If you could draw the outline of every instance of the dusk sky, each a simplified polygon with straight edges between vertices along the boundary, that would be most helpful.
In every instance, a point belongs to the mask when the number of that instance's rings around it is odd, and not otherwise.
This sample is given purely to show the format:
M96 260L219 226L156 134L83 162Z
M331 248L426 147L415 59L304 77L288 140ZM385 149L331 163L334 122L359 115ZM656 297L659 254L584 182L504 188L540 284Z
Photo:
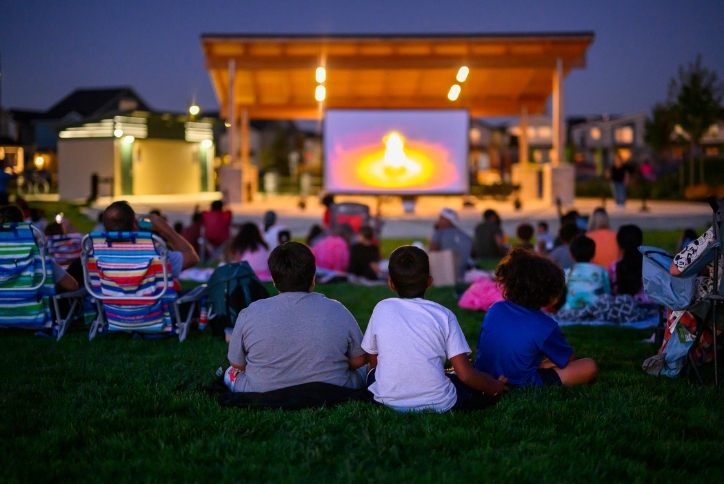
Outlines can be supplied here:
M254 1L126 0L120 1L66 0L62 1L0 0L0 54L2 58L2 106L44 110L78 87L131 86L156 110L184 111L194 97L204 111L218 108L205 66L199 38L202 33L326 34L336 33L500 33L571 31L593 31L596 39L588 51L588 66L583 70L574 70L565 82L565 110L567 115L635 112L645 110L666 97L668 83L680 64L689 63L701 52L704 64L724 78L724 4L721 0L701 1L530 1L392 0L276 0Z

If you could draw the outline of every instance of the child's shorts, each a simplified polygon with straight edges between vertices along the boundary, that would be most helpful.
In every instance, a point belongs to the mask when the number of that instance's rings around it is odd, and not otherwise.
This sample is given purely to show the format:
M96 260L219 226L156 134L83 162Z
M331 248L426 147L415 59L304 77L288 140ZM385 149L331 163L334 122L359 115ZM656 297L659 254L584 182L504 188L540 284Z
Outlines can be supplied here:
M562 382L556 370L552 368L538 368L537 372L543 383L543 386L562 386Z

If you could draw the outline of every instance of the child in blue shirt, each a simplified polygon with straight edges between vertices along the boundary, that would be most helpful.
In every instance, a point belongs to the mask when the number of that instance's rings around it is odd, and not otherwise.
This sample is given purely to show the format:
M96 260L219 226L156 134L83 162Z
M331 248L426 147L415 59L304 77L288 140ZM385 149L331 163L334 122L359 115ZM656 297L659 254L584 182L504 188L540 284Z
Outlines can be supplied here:
M556 302L565 289L565 277L563 271L552 261L531 251L523 249L515 249L497 266L496 276L505 300L494 304L487 313L482 324L474 367L480 371L488 373L494 378L504 374L508 379L508 384L513 386L574 385L588 383L597 377L598 368L592 359L577 359L556 322L539 309Z
M610 294L610 283L608 274L606 269L598 265L590 263L594 256L596 249L596 243L591 239L585 236L578 236L570 243L570 251L573 258L576 262L571 268L566 270L566 303L561 307L561 311L574 310L579 310L594 304L600 295Z

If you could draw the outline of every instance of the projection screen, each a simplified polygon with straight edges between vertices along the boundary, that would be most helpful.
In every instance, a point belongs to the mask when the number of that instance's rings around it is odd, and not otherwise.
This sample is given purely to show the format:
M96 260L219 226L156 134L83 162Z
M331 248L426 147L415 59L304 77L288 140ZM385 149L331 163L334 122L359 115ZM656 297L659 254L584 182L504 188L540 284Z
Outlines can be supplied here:
M469 113L465 110L328 110L325 115L324 126L324 150L325 154L324 177L325 189L331 193L350 194L460 194L468 191L468 171L467 167L468 147Z

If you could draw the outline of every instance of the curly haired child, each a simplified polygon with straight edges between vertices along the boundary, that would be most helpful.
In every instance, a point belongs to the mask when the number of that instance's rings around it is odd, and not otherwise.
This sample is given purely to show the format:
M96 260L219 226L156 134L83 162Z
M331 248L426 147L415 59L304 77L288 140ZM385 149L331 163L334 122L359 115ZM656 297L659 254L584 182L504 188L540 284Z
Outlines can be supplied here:
M563 294L566 286L564 272L552 261L529 250L515 249L503 259L496 270L496 276L505 300L494 304L487 313L482 324L474 367L495 377L505 375L508 379L508 384L512 386L576 385L591 382L597 377L598 370L595 362L590 358L576 359L573 350L564 337L556 321L542 312L540 308L556 302Z

